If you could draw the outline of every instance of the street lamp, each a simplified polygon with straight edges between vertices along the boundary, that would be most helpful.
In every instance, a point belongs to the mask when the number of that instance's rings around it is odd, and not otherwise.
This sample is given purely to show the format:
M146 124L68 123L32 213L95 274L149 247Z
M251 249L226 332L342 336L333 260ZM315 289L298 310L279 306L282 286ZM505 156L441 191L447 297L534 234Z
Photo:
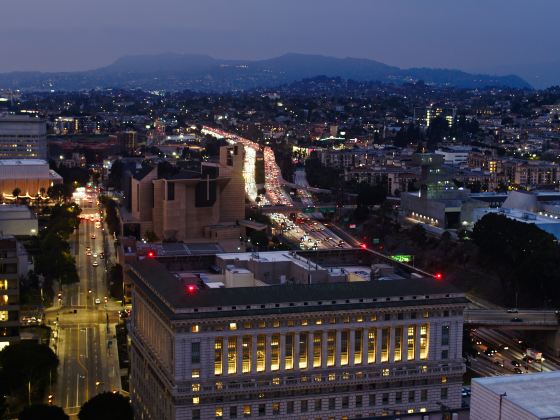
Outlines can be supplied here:
M499 395L499 420L503 419L502 418L502 401L504 397L507 397L507 393L505 392Z

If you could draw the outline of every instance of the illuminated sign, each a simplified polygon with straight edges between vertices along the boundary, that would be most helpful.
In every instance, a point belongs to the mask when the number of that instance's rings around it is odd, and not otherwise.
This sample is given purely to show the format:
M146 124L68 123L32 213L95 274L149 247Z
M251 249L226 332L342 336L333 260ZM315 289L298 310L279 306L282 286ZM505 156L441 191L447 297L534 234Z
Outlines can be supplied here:
M403 263L411 263L413 258L413 256L411 255L405 255L401 254L397 255L393 255L389 257L395 261Z

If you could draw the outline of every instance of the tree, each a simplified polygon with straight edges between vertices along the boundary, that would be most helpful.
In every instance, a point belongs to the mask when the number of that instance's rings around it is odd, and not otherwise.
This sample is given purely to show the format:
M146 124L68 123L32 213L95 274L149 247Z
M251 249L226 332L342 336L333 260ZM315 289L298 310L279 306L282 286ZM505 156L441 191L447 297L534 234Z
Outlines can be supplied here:
M13 190L12 195L14 197L15 197L16 204L18 201L18 199L21 193L21 189L18 187L17 187Z
M249 235L250 240L253 245L260 248L263 247L267 247L268 245L268 236L265 231L261 231L253 230Z
M59 362L58 358L49 346L26 340L6 346L0 353L0 366L5 380L8 385L13 400L21 404L29 401L34 402L40 402L44 395L45 390L49 386L50 382L55 380L57 366Z
M105 392L95 396L83 404L78 414L78 420L97 420L101 419L106 420L133 420L133 411L128 398L116 393Z
M145 236L146 241L151 243L155 242L158 242L159 240L158 236L152 231L146 231L144 236Z
M44 404L34 404L24 408L24 409L19 415L18 420L35 420L39 419L44 420L69 420L69 416L65 414L62 408L57 406L50 405Z
M113 298L118 299L123 299L123 272L121 264L114 264L109 270L109 288L110 294Z

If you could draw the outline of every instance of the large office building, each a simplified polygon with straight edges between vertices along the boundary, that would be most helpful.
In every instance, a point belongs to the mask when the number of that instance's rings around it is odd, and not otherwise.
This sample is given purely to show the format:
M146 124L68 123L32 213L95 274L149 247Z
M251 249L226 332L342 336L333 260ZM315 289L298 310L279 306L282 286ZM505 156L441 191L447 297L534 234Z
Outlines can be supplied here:
M511 375L481 378L472 379L472 386L470 420L556 420L560 419L560 372L550 372L521 375Z
M133 316L130 324L131 346L131 396L137 419L232 419L246 417L278 419L344 419L396 414L415 414L422 418L445 407L451 410L460 410L462 377L464 370L461 347L465 297L445 283L416 273L390 272L389 265L364 262L373 253L350 250L337 258L346 263L344 267L328 266L327 252L310 261L311 254L288 252L217 254L215 264L222 274L204 273L200 271L172 272L162 264L148 258L131 264L129 274L133 281Z
M180 171L176 173L162 174L157 166L142 171L135 175L131 182L131 213L128 219L123 220L124 225L136 225L142 236L148 231L154 232L161 240L222 242L234 240L238 242L241 231L239 222L243 221L245 214L245 187L243 175L244 149L240 144L221 148L218 162L203 162L200 171Z
M13 115L0 116L0 159L47 159L46 121L40 119L27 116Z

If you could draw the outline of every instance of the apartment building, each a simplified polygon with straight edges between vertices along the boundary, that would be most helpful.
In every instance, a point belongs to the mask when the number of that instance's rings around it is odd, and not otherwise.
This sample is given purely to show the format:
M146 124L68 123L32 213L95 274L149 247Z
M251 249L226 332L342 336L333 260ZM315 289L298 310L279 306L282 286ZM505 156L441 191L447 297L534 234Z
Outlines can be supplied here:
M321 267L300 257L285 255L301 275L291 277L272 264L279 256L262 253L241 263L226 264L226 282L218 281L209 275L171 274L162 264L150 259L132 263L130 275L133 280L133 315L130 326L131 348L131 396L137 419L232 419L246 417L269 419L344 419L394 414L427 413L441 410L441 403L453 410L461 408L461 387L464 370L461 347L465 297L443 282L415 275L395 280L370 280L366 275L362 281L333 281L334 268L323 269L322 283L316 283ZM259 277L255 268L261 259L272 275Z
M0 159L47 159L46 121L22 115L8 115L3 117L0 116Z

